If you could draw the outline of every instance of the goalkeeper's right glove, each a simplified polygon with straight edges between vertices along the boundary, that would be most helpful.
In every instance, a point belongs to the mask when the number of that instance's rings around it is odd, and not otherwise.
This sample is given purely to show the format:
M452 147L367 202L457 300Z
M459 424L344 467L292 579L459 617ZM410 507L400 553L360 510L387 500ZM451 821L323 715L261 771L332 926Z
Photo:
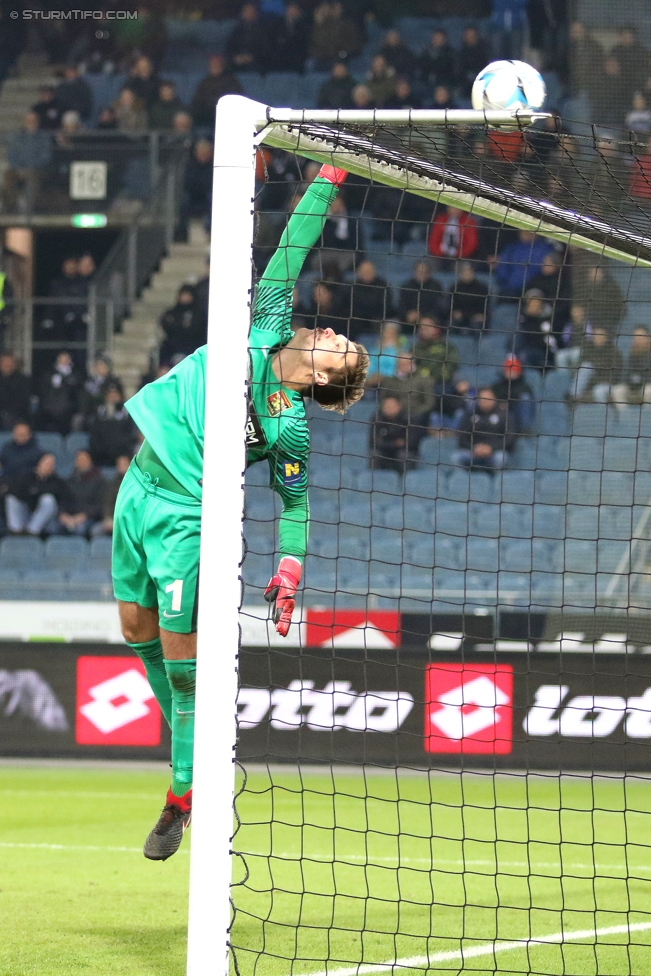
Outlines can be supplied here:
M283 637L287 636L295 606L295 598L302 574L302 563L293 556L285 556L280 561L277 572L270 580L265 591L264 596L267 602L274 603L273 617L277 632Z
M338 168L328 164L324 164L317 175L322 178L327 180L337 187L340 187L345 180L348 174L345 170Z

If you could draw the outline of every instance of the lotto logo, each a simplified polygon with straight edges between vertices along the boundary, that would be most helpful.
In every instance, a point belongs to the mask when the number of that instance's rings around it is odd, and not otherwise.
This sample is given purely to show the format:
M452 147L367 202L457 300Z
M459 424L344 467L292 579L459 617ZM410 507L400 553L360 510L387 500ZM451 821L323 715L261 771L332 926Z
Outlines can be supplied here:
M88 745L153 746L160 744L161 726L161 716L145 674L144 666L140 660L132 657L116 657L82 656L77 661L76 743Z
M487 754L509 754L512 748L512 722L513 668L508 665L477 664L471 665L440 663L427 666L425 677L425 751L438 753Z

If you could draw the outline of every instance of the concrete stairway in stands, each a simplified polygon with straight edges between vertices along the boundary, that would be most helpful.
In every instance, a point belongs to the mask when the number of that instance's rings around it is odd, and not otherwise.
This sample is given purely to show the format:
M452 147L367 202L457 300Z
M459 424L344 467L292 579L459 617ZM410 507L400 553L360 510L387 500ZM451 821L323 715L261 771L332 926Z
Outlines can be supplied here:
M207 270L206 259L208 248L208 239L201 225L191 223L188 243L176 243L170 246L169 255L162 260L160 270L152 276L150 284L133 306L130 317L123 322L122 332L114 337L111 352L115 373L120 377L129 396L138 389L141 376L148 371L152 354L158 345L161 337L158 321L162 313L175 304L178 287L187 282L195 282L206 275Z

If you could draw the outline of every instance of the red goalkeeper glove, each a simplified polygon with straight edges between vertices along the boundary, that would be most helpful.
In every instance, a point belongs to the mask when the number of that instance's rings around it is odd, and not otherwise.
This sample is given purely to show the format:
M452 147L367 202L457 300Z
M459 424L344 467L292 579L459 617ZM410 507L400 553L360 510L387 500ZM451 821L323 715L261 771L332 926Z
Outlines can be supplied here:
M277 632L283 637L287 636L295 606L295 598L302 574L302 563L294 557L286 556L280 560L277 572L270 580L264 594L266 601L274 604L273 617Z
M317 176L327 180L337 187L340 187L345 180L348 174L345 170L337 168L331 165L323 164Z

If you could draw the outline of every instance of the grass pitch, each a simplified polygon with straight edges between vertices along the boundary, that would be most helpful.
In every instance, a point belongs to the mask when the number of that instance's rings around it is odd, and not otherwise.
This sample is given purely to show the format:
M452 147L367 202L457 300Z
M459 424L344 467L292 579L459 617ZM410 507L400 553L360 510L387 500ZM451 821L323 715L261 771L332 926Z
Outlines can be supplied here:
M331 773L292 769L250 772L237 804L242 824L234 848L244 853L250 876L233 891L238 911L233 935L242 976L284 976L319 973L355 974L361 962L372 972L386 973L393 962L404 976L423 971L559 974L570 976L651 976L651 782L633 778L505 774L392 773L341 769ZM146 862L139 850L157 815L168 783L168 772L97 769L0 767L0 787L5 803L0 845L0 975L11 976L174 976L184 975L189 841L165 865ZM242 860L235 873L243 879Z

